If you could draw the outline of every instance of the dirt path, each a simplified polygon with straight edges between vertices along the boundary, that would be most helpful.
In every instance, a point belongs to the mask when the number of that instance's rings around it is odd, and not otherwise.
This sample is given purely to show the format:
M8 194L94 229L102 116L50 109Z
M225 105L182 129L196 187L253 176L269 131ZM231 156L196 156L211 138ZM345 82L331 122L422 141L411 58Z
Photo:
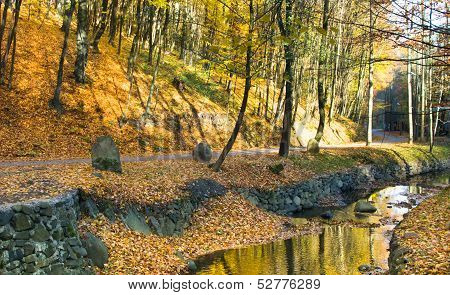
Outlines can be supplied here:
M5 167L43 166L56 165L61 165L82 164L91 163L91 158L70 158L68 159L33 160L5 161L0 161L0 168ZM181 152L177 153L144 156L122 156L121 158L122 162L140 162L160 160L188 159L192 158L192 154L188 152ZM385 135L381 129L374 129L373 132L374 139L373 146L379 146L396 143L402 143L407 141L406 137L386 133ZM248 155L271 154L278 154L278 148L256 148L258 149L238 150L230 152L229 156ZM365 147L365 142L356 142L354 143L335 145L321 145L321 148L326 149L349 148ZM291 151L306 151L306 147L291 147ZM213 159L218 157L220 155L220 151L215 151L213 154Z

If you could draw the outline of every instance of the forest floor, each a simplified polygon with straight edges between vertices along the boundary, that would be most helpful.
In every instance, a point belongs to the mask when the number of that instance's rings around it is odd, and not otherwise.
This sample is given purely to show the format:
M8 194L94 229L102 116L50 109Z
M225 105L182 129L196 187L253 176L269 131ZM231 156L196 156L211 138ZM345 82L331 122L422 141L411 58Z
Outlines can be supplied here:
M222 171L218 173L212 173L210 168L191 159L178 159L123 163L123 174L118 174L111 172L100 172L93 169L90 163L53 165L37 165L0 167L0 204L49 198L56 196L70 189L80 188L101 198L108 199L119 205L131 202L143 203L164 202L183 197L187 193L182 189L188 182L202 178L210 178L228 188L251 187L262 189L269 189L297 182L318 175L333 171L343 170L365 164L385 165L392 162L402 164L408 160L428 160L436 158L447 158L450 153L450 146L436 146L432 155L427 151L428 147L419 145L410 146L411 145L386 145L382 147L370 147L327 149L316 155L300 151L292 152L288 158L281 158L275 154L238 155L227 159L222 167ZM282 164L284 169L278 174L272 172L270 168Z
M447 188L438 194L426 200L412 210L396 228L395 233L399 248L404 248L408 250L403 256L408 261L405 268L402 269L399 274L443 274L448 275L450 272L450 264L449 260L450 250L450 223L449 219L450 213L450 188Z
M314 155L300 151L293 152L286 160L272 154L256 155L241 155L229 158L225 161L222 172L214 173L206 166L190 159L172 160L158 160L123 164L123 174L94 171L90 164L56 165L21 167L0 167L0 204L54 197L70 189L79 188L87 192L94 197L109 201L121 207L131 203L146 205L169 202L186 196L185 185L193 180L205 178L213 179L227 188L229 192L224 196L209 200L194 213L191 224L180 237L160 237L155 234L145 235L129 230L121 222L109 223L104 216L96 219L84 218L79 223L81 232L90 231L99 236L106 244L110 252L109 264L102 270L96 269L101 274L176 274L184 271L187 263L176 254L181 252L186 259L194 259L204 254L217 250L267 242L300 234L319 231L321 227L317 221L310 221L305 224L292 224L289 218L276 215L255 206L233 189L253 187L263 189L269 189L293 183L332 171L340 171L364 164L386 165L390 163L403 163L410 160L418 160L447 159L450 152L450 146L436 146L433 154L428 153L426 146L394 145L388 145L381 147L371 147L328 149ZM270 167L281 164L285 168L278 174L271 171Z

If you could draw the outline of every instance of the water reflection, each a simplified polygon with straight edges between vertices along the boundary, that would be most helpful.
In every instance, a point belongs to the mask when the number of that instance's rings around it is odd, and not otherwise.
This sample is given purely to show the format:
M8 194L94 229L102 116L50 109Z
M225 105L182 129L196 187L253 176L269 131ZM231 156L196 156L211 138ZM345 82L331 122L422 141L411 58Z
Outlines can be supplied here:
M202 261L198 262L201 268L198 274L240 274L245 275L268 274L278 274L282 275L291 274L358 274L358 266L365 264L383 265L387 259L386 252L387 243L382 234L377 233L378 229L360 228L351 228L343 226L327 226L322 234L303 236L284 241L278 241L273 243L240 249L236 249L225 251L208 261L206 265L202 265Z
M199 270L196 274L231 274L252 275L275 274L283 275L290 274L359 274L358 267L363 264L377 266L387 269L389 238L388 231L394 228L394 223L389 223L373 228L365 228L351 227L347 225L326 225L321 234L301 236L284 241L277 241L272 243L218 252L198 259ZM354 204L334 210L334 219L343 220L351 220L359 222L379 223L381 218L388 218L395 221L400 221L408 209L397 204L408 203L410 194L423 194L423 189L417 185L388 187L373 194L367 198L377 207L377 213L369 215L358 215L354 213ZM449 183L448 171L436 179L434 174L430 176L428 184L435 182L441 184ZM309 211L309 216L319 215L321 210ZM305 218L298 218L297 222L304 222ZM418 183L426 181L423 177Z

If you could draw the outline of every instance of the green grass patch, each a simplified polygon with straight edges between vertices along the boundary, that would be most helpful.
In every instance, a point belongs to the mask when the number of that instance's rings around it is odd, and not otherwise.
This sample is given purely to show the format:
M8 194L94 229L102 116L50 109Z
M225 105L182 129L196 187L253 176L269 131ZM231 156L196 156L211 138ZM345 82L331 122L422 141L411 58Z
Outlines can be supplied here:
M203 96L206 97L213 102L218 104L226 108L227 102L227 94L220 89L220 85L216 83L211 80L207 81L197 73L189 72L184 72L181 77L181 79L186 86L191 88Z
M352 157L339 155L325 151L318 154L312 155L306 154L298 155L294 155L289 157L292 162L296 166L319 173L344 169L350 168L359 163L354 159Z
M323 150L318 154L315 155L306 153L291 155L289 158L295 166L318 173L323 173L333 171L342 170L354 167L357 165L376 165L381 167L396 164L403 164L407 163L433 161L448 159L450 155L450 147L446 146L434 146L433 153L429 153L428 146L424 145L399 145L394 147L384 148L354 148L343 150L329 151Z

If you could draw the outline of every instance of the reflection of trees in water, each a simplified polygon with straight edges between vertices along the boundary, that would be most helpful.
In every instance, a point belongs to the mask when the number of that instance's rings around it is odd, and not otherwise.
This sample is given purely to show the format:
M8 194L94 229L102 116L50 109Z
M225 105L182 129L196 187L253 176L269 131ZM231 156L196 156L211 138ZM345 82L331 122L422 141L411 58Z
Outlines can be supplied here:
M366 228L352 228L340 226L327 226L321 234L297 237L286 241L282 241L240 249L226 251L221 255L212 260L208 266L199 273L206 274L358 274L358 267L362 264L376 263L383 249L385 245L377 245L378 241L373 231Z

